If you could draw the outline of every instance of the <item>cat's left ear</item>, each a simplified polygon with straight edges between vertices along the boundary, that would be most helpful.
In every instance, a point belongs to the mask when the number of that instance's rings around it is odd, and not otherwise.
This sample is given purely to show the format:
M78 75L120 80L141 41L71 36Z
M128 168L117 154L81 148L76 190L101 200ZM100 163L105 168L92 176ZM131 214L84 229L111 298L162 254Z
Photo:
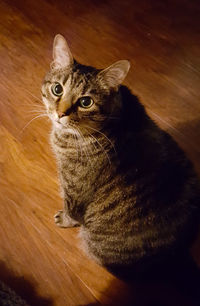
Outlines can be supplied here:
M58 34L57 34L54 39L53 48L53 61L51 65L51 68L54 69L65 69L70 67L73 63L73 57L71 53L67 43L65 39L62 35Z
M110 88L117 88L124 80L130 68L130 62L127 60L122 60L118 61L107 68L101 71L100 71L99 75L98 75L101 81Z

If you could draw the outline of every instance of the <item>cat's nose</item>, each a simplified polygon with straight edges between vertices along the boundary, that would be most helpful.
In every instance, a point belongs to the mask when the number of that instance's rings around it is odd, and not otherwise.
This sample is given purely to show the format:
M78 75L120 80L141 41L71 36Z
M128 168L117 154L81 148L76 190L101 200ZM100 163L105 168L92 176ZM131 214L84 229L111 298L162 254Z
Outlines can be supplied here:
M61 118L65 116L65 113L61 112L58 111L58 117Z

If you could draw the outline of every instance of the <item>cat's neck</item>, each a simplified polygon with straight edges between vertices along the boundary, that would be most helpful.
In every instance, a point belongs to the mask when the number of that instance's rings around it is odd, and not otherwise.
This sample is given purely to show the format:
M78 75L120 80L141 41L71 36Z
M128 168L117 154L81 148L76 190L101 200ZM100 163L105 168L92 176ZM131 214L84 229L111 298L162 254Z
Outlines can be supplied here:
M72 133L64 131L54 128L51 134L51 140L52 146L54 150L57 154L61 156L64 154L69 156L78 153L82 153L83 156L87 151L86 155L91 157L99 154L103 151L109 152L114 149L114 142L111 131L109 134L107 129L97 130L95 129L91 131L91 133L84 134L77 130L76 132Z

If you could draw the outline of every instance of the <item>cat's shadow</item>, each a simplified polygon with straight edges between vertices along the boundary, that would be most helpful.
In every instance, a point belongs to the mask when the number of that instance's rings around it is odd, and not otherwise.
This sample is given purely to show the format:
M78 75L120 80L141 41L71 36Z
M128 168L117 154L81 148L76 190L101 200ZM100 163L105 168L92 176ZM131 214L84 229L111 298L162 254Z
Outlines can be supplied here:
M121 305L126 306L130 305L137 306L196 306L200 305L200 271L190 256L188 255L179 254L179 255L170 260L166 258L159 262L148 267L129 268L127 269L120 268L112 269L112 273L122 280L125 285L120 288L117 280L113 281L102 295L102 300L104 300L104 296L110 298L104 303L98 304L90 304L90 306L95 305Z
M38 295L36 285L34 281L32 279L21 276L16 276L13 271L9 270L4 262L0 261L0 281L2 282L12 290L25 301L28 305L36 306L34 305L41 306L51 306L53 305L53 301L51 298ZM4 301L5 304L2 305L18 305L16 301L11 302L12 297L10 301Z
M178 132L178 134L174 136L176 136L176 140L179 141L180 138L180 145L185 152L186 154L193 163L195 167L197 173L200 178L200 144L199 140L200 136L200 118L198 115L198 118L179 124L175 127Z

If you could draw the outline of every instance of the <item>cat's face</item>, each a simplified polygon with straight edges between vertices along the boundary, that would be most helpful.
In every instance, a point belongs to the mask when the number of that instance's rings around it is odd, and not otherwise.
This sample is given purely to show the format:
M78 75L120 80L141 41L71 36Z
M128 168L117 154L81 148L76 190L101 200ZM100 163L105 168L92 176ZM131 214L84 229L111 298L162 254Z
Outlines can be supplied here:
M99 130L108 119L118 115L120 111L120 100L117 94L116 95L118 87L122 82L128 72L130 65L128 61L120 61L103 70L98 70L92 67L81 65L74 61L67 44L65 40L61 35L57 35L54 41L53 54L54 60L51 66L51 70L47 73L42 86L42 98L47 110L47 113L52 121L54 128L67 133L75 134L76 130L80 130L84 133L91 133L97 129Z

